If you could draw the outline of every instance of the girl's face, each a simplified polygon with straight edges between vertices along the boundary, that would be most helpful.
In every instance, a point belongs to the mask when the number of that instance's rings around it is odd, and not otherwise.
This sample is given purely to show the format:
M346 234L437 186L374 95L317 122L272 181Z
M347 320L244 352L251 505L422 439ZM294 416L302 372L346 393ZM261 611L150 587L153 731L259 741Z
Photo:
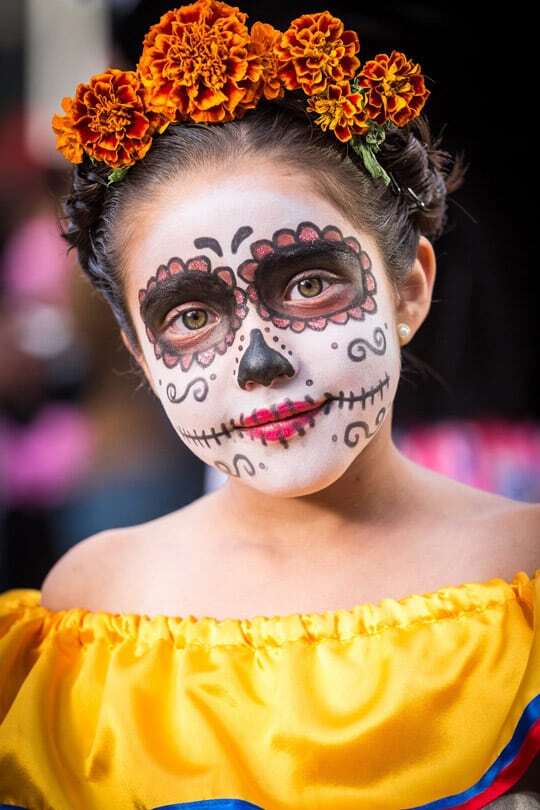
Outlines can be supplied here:
M265 493L287 497L310 494L330 485L342 475L389 418L400 375L400 349L395 326L394 295L373 239L354 229L338 210L311 189L306 178L263 167L235 176L217 173L207 182L171 184L134 224L132 236L127 221L125 250L127 297L142 351L140 361L175 430L187 447L206 463Z

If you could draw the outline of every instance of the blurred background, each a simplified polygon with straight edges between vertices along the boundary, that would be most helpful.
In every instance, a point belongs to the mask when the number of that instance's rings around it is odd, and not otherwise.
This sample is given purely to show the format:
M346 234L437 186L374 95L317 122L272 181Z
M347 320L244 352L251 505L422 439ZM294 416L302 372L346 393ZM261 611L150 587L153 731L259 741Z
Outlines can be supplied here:
M177 438L157 402L135 375L110 312L79 271L73 254L68 257L57 226L58 199L66 188L67 164L55 151L50 121L64 95L73 95L77 83L110 66L134 69L147 28L175 3L161 0L0 0L0 494L0 588L39 587L52 564L72 545L102 529L137 524L178 508L223 482L222 476L199 461ZM424 112L450 154L464 150L469 167L465 186L451 197L447 232L436 244L438 272L430 316L404 356L404 368L395 408L394 437L403 452L423 464L469 484L523 501L540 501L540 432L537 375L538 320L535 287L533 207L530 198L535 155L529 121L535 105L532 29L517 6L513 16L502 17L478 4L402 2L362 4L295 2L284 5L246 1L240 7L251 16L283 29L300 13L329 9L360 35L362 61L395 48L421 64L431 95Z

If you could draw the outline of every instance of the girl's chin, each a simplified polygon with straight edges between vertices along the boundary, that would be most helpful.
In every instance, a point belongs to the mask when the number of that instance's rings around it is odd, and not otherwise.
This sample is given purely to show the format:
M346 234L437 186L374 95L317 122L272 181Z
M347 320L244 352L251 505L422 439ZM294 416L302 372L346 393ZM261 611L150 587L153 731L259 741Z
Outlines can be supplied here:
M244 485L270 496L282 498L294 498L309 495L323 490L337 481L344 473L357 454L351 454L349 458L342 458L349 453L342 454L333 466L329 466L329 459L323 455L310 461L309 457L302 459L287 457L287 450L281 459L268 459L264 462L260 461L253 456L249 466L242 460L235 456L238 475L234 475L233 469L229 472L220 464L218 468Z

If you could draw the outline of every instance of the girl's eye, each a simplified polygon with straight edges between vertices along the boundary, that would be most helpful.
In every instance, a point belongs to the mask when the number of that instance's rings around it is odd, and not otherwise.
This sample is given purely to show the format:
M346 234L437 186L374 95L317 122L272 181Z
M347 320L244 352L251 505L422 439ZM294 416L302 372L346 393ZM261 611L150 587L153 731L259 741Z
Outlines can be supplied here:
M179 316L183 324L190 330L196 330L205 326L208 321L208 316L205 310L199 309L191 309L186 311Z
M165 328L166 331L179 334L186 334L189 332L194 332L200 330L210 323L210 317L208 311L202 308L193 307L176 313L169 321Z
M298 290L299 296L288 297L287 300L296 300L314 298L318 296L327 289L331 285L329 281L320 276L313 275L302 278L294 283L290 288L290 291ZM326 283L326 287L322 286Z

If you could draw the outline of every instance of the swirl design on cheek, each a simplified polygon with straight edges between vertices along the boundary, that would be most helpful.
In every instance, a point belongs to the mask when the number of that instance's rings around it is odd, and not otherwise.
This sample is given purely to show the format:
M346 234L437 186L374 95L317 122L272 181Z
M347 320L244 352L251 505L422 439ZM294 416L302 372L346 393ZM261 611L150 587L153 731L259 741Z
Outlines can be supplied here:
M347 348L347 352L350 359L355 362L360 362L366 359L367 353L366 348L378 355L384 355L386 351L386 338L382 328L378 327L373 331L373 342L375 345L370 344L365 338L357 338L351 341Z
M141 318L145 324L146 334L154 349L155 357L161 360L168 369L180 365L182 371L188 371L194 362L205 369L215 358L216 353L222 355L234 341L235 334L247 314L246 304L247 300L247 293L237 286L234 272L228 267L218 267L213 270L209 258L202 255L191 258L185 262L178 258L171 258L166 265L161 265L155 275L148 280L146 287L139 290L138 296ZM183 349L159 334L157 329L151 327L152 312L160 298L171 295L171 305L182 289L192 291L188 298L198 298L202 289L203 296L212 294L227 302L228 314L227 318L228 328L218 330L218 335L210 345L206 341L203 348Z
M219 470L231 476L241 478L241 472L239 467L240 463L244 463L246 472L248 476L253 477L255 474L255 467L248 457L243 454L236 454L233 458L233 465L234 471L232 471L228 464L222 461L215 461L214 464Z
M324 330L329 323L344 324L350 319L363 320L366 314L374 314L377 310L375 296L377 289L376 279L371 271L372 266L371 259L355 237L351 236L344 238L339 228L330 224L322 229L310 222L301 222L295 230L281 229L275 232L271 240L262 239L252 243L250 247L252 258L243 262L237 270L238 276L248 284L247 293L249 300L253 302L259 315L263 320L270 321L277 327L283 329L290 328L295 332L302 332L306 327L318 331ZM355 259L358 265L358 282L360 288L354 296L353 300L337 306L330 312L323 315L304 317L278 310L268 302L260 292L261 273L256 272L260 269L264 278L264 269L259 266L270 257L286 256L295 247L308 245L312 248L323 247L327 249L330 242L339 247L347 254Z
M201 377L197 377L190 381L181 395L177 396L177 392L176 385L172 382L167 385L166 390L167 397L171 403L176 404L183 402L186 398L192 388L196 385L200 386L197 390L193 389L193 396L196 401L201 402L206 399L209 389L209 385L205 378Z
M376 427L372 432L370 429L368 424L363 421L356 421L348 424L345 430L344 441L347 446L353 448L358 444L359 438L359 433L357 432L355 436L351 438L352 430L362 429L366 438L370 438L375 435L379 426L383 420L386 413L386 408L382 407L377 414L376 419Z

